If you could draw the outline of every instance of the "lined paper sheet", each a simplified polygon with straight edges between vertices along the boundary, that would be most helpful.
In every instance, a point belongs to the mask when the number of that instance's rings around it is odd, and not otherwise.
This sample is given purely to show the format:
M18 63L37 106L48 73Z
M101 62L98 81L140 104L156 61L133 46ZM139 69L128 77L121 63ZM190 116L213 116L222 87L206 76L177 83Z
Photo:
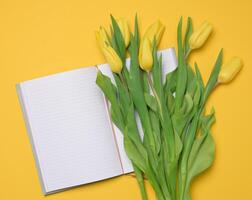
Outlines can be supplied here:
M62 189L108 178L122 174L122 168L120 162L118 153L111 129L108 114L105 107L103 95L95 82L97 72L95 67L89 67L36 79L24 82L19 85L21 97L30 132L31 137L37 162L45 192L48 193Z
M165 80L166 74L175 70L177 66L177 62L175 50L174 48L167 48L169 49L165 49L158 52L158 56L162 55L162 66L163 74L162 72L163 77L162 77L164 82ZM117 140L118 148L120 155L121 160L122 164L124 174L128 173L133 172L133 168L131 162L128 158L126 153L124 149L123 139L123 135L121 132L111 120L112 125L113 123L113 128L116 140ZM115 84L114 78L112 73L108 64L100 64L102 65L98 65L98 67L102 72L104 74L111 78L112 82ZM136 120L140 136L141 136L142 139L144 134L142 128L140 119L137 113L136 114ZM130 64L130 59L126 59L126 67L129 68Z

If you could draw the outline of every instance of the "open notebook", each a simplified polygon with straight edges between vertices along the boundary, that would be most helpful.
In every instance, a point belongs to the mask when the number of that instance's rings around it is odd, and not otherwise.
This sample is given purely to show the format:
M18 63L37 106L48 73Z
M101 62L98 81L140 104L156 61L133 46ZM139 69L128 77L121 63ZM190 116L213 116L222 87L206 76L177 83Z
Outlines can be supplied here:
M87 68L83 68L35 79L17 84L17 89L32 147L41 183L42 189L44 194L48 194L83 184L89 183L125 174L133 171L131 164L124 151L122 134L112 122L109 115L108 108L108 104L101 91L95 83L97 70L96 66L92 66ZM163 56L163 71L168 72L174 70L177 64L174 48L159 51ZM108 64L97 65L103 73L112 77Z

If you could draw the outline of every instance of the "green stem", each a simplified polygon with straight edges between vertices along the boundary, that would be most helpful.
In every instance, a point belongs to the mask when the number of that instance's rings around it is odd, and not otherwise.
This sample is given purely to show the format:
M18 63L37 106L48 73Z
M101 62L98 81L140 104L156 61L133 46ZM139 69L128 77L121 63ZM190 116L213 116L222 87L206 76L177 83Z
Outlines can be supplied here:
M191 150L195 137L196 133L198 129L198 125L199 117L202 111L202 108L204 107L200 107L194 118L191 123L190 129L188 131L188 135L186 139L187 140L184 146L184 153L182 154L181 167L180 166L181 185L180 192L181 196L180 200L182 200L184 199L185 187L187 180L187 176L188 170L187 172L188 164L188 160Z
M151 78L150 72L147 72L147 74L148 82L153 93L156 99L160 110L160 115L163 122L163 116L161 102L153 85Z
M191 200L190 195L190 184L191 183L187 182L185 188L184 195L184 199L187 200Z
M128 88L125 80L121 72L119 73L118 74L121 80L123 85L128 92Z
M163 107L161 103L161 101L153 85L153 83L151 77L150 72L147 72L147 74L148 82L153 93L157 101L160 112L159 111L160 115L162 127L165 123L167 126L167 120L169 120L167 115L164 115L163 111ZM170 187L171 188L168 189L166 184L164 186L162 183L161 187L164 193L164 194L166 200L170 199L175 200L176 198L176 194L175 187L174 189L171 185L174 184L176 184L176 176L174 179L173 177L171 181L170 179L170 183L168 183L168 185L171 184ZM169 150L170 154L169 158L172 160L174 159L174 154L170 152ZM170 147L174 147L174 144L170 144L168 148ZM169 123L170 125L172 124L170 123ZM168 192L167 189L169 190ZM174 150L173 152L175 152ZM170 190L170 194L169 192Z
M187 185L188 178L187 175L187 164L190 153L193 144L194 138L195 140L195 135L198 129L199 118L204 109L206 103L209 96L208 94L208 96L204 96L204 99L202 103L198 109L198 111L196 114L194 119L193 120L188 134L189 138L187 138L188 142L185 145L184 150L185 148L183 155L182 153L182 157L180 169L180 178L179 185L180 183L179 190L179 200L183 200L185 197L187 191L186 191L189 187L189 185ZM214 88L215 88L219 85L218 84L217 82Z
M189 48L187 52L186 51L184 59L186 60L189 56L192 50L192 49Z
M147 177L155 192L158 199L159 200L167 200L165 199L159 184L157 181L155 176L151 169L148 169L146 172Z
M134 171L136 176L137 181L139 185L141 194L142 200L148 200L146 191L144 183L143 173L141 171L137 166L133 164Z

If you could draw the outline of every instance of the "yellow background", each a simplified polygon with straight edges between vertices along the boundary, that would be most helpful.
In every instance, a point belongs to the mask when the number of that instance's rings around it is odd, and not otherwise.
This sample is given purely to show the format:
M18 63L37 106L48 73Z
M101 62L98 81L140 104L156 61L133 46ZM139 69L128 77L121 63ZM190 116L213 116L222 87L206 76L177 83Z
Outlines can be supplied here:
M209 74L219 48L224 47L224 62L236 54L244 59L244 68L237 78L229 85L219 87L211 97L209 105L215 105L217 121L212 129L217 148L215 161L212 168L195 180L192 189L192 200L248 200L252 199L252 154L252 134L251 130L252 98L251 90L252 72L252 29L251 25L252 15L252 4L250 0L195 0L191 1L169 0L155 0L151 1L137 0L106 0L102 1L92 0L0 0L0 139L0 200L39 200L43 199L52 200L98 200L103 199L118 200L129 200L141 199L136 182L133 178L126 176L80 187L60 193L44 197L41 192L36 169L15 89L15 84L24 80L104 62L103 58L97 47L93 32L101 25L109 25L109 13L129 18L131 25L136 11L140 17L141 30L159 17L166 26L166 31L160 48L168 47L176 45L176 27L180 16L191 16L196 27L206 18L214 24L214 32L206 45L200 50L192 54L191 61L197 60L205 79ZM154 200L154 195L148 185L149 198Z

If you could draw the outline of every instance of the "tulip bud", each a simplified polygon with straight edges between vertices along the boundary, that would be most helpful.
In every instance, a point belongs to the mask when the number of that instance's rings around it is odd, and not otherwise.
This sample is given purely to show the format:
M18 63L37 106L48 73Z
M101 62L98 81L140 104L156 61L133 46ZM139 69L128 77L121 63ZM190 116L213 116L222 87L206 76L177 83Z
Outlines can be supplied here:
M106 46L110 43L108 37L107 33L104 27L100 27L99 31L97 31L95 32L96 36L96 41L97 39L98 44L102 51L103 51L104 46Z
M141 68L146 71L150 71L152 67L153 63L153 55L152 57L153 44L154 39L155 37L157 46L160 41L162 36L165 29L165 28L159 20L158 20L150 26L148 28L144 35L144 36L140 44L139 55L139 63Z
M141 68L146 71L150 71L152 67L153 63L152 51L152 47L151 43L148 38L143 38L143 40L141 42L139 52L139 63Z
M218 77L218 83L227 83L231 81L238 73L241 70L242 66L242 61L241 59L237 57L233 57L229 62L223 65Z
M156 38L157 45L158 45L160 41L165 30L165 28L161 22L162 21L158 20L157 21L150 26L149 26L144 35L144 38L148 38L150 42L153 42L154 38Z
M104 46L103 51L105 58L109 64L111 69L114 73L120 73L122 69L122 62L120 58L116 52L112 47L107 45L108 46Z
M126 20L127 19L121 18L117 20L117 22L123 37L124 39L126 49L127 48L129 44L130 40L130 32L128 24Z
M206 21L204 22L203 22L201 26L194 32L193 33L191 36L189 41L190 49L195 49L199 48L204 44L211 33L213 29L212 25L208 22Z

